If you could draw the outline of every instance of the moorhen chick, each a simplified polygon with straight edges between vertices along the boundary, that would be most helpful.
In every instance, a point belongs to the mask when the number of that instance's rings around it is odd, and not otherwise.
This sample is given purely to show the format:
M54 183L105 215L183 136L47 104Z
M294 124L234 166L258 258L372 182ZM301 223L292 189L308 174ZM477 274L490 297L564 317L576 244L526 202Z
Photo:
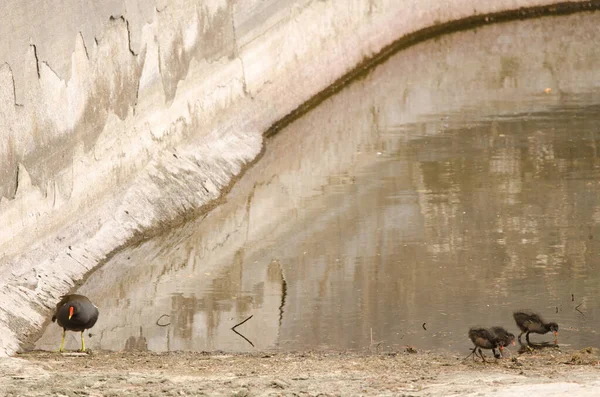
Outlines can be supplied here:
M500 346L504 346L502 342L496 334L491 331L491 329L481 328L471 328L468 333L469 338L471 339L475 346L470 354L466 358L472 355L474 360L477 355L477 349L480 356L485 363L486 361L481 349L491 349L493 353L495 358L499 358L500 355L494 350ZM497 328L502 328L500 327L494 327Z
M521 342L521 337L523 333L526 333L526 341L530 345L529 334L532 333L544 334L550 331L552 331L557 339L558 335L558 324L554 322L550 322L546 323L539 315L531 311L518 311L513 313L513 316L517 325L521 331L518 337L519 342Z
M515 336L502 327L498 326L494 326L490 330L496 338L501 355L503 356L503 351L504 347L508 346L515 343Z
M65 335L67 330L77 332L81 332L81 352L85 351L84 335L84 331L93 327L98 319L99 313L98 308L86 297L82 295L71 294L62 296L60 301L56 306L56 311L52 318L52 322L57 321L58 325L63 328L62 341L59 350L61 353L64 349Z

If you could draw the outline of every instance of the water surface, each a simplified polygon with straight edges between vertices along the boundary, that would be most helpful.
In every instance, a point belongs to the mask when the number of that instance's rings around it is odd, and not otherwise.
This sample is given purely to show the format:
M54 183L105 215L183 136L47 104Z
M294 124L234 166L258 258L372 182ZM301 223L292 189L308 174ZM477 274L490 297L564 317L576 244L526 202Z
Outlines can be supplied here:
M406 49L269 140L265 155L232 189L225 203L207 215L169 233L117 254L79 289L99 305L101 316L87 344L93 348L111 349L190 350L318 349L397 350L405 346L466 352L470 344L465 334L471 325L504 325L516 334L511 312L521 308L532 308L560 324L560 345L577 348L598 344L600 281L600 67L600 50L593 39L600 34L600 14L588 13L494 25L425 42ZM60 330L52 324L37 344L42 348L55 348L60 341ZM230 327L253 315L239 330L254 346L231 331ZM69 336L68 348L77 348L77 333ZM537 341L553 339L548 335L531 337Z

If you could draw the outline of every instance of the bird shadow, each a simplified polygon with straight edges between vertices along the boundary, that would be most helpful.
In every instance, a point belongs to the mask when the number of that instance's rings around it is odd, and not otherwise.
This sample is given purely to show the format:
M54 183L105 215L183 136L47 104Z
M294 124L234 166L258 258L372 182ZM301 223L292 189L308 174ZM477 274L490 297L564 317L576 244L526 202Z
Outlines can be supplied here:
M522 354L523 353L531 352L535 350L550 349L559 349L559 345L556 341L552 342L543 342L537 343L529 342L523 343L519 340L519 346L518 353Z

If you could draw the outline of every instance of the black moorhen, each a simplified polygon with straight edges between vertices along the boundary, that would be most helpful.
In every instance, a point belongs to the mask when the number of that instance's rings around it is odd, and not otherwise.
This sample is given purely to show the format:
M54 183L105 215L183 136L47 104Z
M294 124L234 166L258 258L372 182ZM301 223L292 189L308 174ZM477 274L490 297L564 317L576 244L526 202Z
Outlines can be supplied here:
M501 355L503 356L503 351L504 347L508 346L515 343L515 336L502 327L498 326L494 326L490 330L496 338Z
M81 351L85 351L84 336L84 331L93 327L98 319L99 313L98 308L86 297L82 295L73 294L62 296L56 307L56 311L52 318L52 322L57 321L59 326L63 328L62 340L59 351L64 351L65 334L67 330L77 332L81 332Z
M481 349L491 349L493 353L495 358L499 358L500 355L497 353L495 349L500 346L501 343L498 338L491 330L484 328L471 328L468 333L469 338L471 339L475 346L470 354L466 358L473 355L473 361L477 355L477 349L480 356L485 363L486 361Z
M528 344L530 343L529 334L532 333L544 334L550 331L552 331L557 339L558 335L558 324L554 322L550 322L546 323L539 315L531 311L518 311L513 313L513 316L517 325L521 331L518 337L519 342L521 342L521 337L523 333L526 333L526 340Z

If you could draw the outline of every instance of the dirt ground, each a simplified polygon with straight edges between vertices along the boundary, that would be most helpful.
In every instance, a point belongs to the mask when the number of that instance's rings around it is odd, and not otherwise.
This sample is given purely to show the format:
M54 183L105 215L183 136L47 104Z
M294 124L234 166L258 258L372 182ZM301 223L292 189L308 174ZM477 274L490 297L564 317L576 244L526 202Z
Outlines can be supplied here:
M161 354L144 352L111 352L97 351L90 354L81 353L31 352L0 360L0 395L5 396L305 396L342 396L365 395L402 396L537 396L598 396L600 392L600 358L596 349L589 348L579 351L563 352L553 349L521 353L512 352L510 357L498 360L491 358L488 364L448 353L417 352L369 353L334 353L328 352L231 354L178 352Z

